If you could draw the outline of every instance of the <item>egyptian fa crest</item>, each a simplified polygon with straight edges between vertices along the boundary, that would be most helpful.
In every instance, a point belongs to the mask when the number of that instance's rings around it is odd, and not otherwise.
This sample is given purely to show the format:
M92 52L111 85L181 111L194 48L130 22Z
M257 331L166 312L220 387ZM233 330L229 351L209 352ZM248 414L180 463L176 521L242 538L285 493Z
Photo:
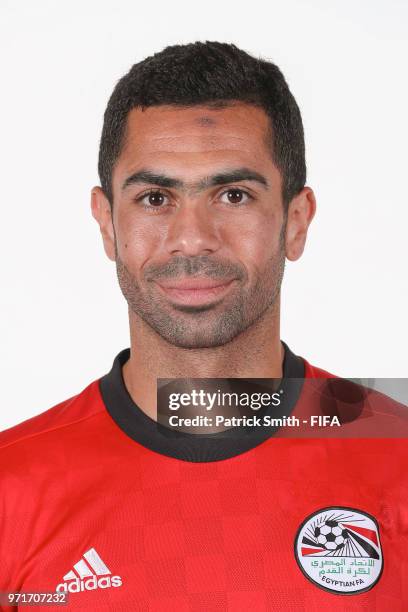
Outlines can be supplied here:
M349 595L362 593L372 588L380 579L383 567L383 559L380 540L379 527L375 518L363 511L345 507L335 506L321 509L308 516L299 528L295 540L295 556L298 564L303 573L312 583L330 592Z

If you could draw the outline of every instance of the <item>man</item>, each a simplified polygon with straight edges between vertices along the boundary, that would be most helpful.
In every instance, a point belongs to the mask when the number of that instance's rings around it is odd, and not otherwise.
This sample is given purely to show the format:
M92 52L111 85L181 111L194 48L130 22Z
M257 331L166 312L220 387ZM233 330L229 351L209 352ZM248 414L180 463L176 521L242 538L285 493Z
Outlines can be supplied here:
M379 610L408 608L402 536L406 527L406 507L402 483L408 458L402 436L407 432L405 414L389 399L335 379L294 354L280 339L280 290L285 261L300 258L315 211L315 196L306 181L303 130L299 109L279 69L231 45L209 42L170 47L134 66L116 85L105 114L99 161L101 186L92 189L92 212L99 225L106 253L116 264L119 284L129 306L130 346L116 357L111 372L71 399L1 434L3 508L1 592L68 594L68 608L98 610ZM276 402L261 414L307 422L311 414L336 421L346 434L329 440L320 428L318 438L293 436L283 427L213 425L206 435L205 424L189 430L172 428L163 391L193 389L196 379L214 379L254 390L271 380ZM369 425L380 423L384 440Z

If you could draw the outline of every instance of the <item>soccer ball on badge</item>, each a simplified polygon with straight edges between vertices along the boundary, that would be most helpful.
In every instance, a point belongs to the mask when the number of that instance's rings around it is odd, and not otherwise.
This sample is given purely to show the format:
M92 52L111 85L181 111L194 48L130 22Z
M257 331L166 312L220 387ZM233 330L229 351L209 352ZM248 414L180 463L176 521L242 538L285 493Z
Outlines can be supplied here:
M342 528L337 521L331 520L326 520L325 522L315 528L314 533L318 543L327 550L334 551L343 548L349 535L347 530Z

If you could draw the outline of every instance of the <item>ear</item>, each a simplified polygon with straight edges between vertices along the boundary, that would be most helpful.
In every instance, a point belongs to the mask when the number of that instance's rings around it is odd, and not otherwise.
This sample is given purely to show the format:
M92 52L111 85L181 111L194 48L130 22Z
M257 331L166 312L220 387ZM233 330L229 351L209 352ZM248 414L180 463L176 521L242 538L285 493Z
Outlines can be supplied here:
M304 187L291 201L288 206L286 232L285 239L285 249L286 257L292 261L299 259L303 252L306 240L308 228L314 216L316 208L316 201L312 189L308 187Z
M115 236L112 215L111 206L101 187L94 187L91 192L91 208L93 217L95 218L99 225L103 240L104 248L108 258L114 261L116 260L115 251Z

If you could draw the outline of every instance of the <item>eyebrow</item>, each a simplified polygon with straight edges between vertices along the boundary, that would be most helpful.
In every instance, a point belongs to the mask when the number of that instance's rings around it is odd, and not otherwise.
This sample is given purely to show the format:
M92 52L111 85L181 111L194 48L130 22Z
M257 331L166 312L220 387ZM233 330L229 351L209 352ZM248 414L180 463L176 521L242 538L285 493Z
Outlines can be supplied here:
M243 167L238 169L227 170L204 178L194 185L188 185L198 191L200 191L212 186L218 186L239 181L253 181L258 183L268 189L269 185L267 180L264 176L257 172L248 168ZM154 185L165 188L185 188L187 185L180 179L145 169L134 173L125 179L122 186L122 191L132 184L147 184Z

